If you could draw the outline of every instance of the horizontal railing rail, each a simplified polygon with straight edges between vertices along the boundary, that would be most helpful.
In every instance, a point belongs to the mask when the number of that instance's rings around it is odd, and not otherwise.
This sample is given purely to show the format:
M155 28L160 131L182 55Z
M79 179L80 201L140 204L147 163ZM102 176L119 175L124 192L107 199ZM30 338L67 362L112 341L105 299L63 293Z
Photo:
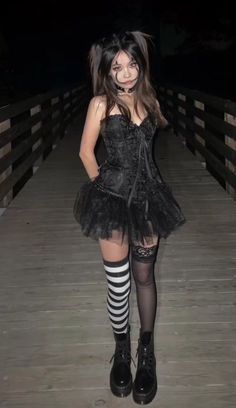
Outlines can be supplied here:
M24 185L32 176L65 134L65 130L68 124L84 107L88 97L88 91L86 86L82 84L76 84L66 88L51 91L44 94L39 94L25 100L9 105L4 106L0 108L0 207L6 208Z
M230 100L206 94L200 91L188 89L168 84L160 85L159 92L159 97L163 108L176 134L181 137L185 144L192 153L196 155L206 168L218 181L235 200L236 196L236 103Z

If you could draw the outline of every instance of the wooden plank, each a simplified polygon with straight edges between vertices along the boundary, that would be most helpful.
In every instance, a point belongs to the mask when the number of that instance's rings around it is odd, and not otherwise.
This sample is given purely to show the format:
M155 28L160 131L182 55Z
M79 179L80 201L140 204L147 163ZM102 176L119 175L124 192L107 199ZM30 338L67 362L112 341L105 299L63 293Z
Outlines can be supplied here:
M100 364L108 366L115 349L114 343L111 337L100 341L100 339L95 343L93 338L91 343L87 341L72 343L68 342L54 343L49 341L47 344L29 345L26 347L19 345L10 352L5 348L0 348L0 354L2 365L2 371L15 368L19 367L26 368L28 372L31 367L46 367L50 366L57 367L67 366L71 364L84 367L92 365L91 360L96 365ZM155 348L155 352L157 356L158 367L162 367L162 371L165 371L165 365L178 365L180 372L183 366L187 366L191 367L191 364L196 367L205 366L210 368L210 365L218 367L222 366L222 370L226 370L228 366L229 373L236 369L236 359L231 356L232 349L235 357L235 348L233 344L233 339L210 340L206 339L191 339L191 343L184 337L171 336L166 338L171 342L165 345L165 338L156 335ZM136 352L138 343L137 341L136 333L132 333L131 346L131 352L135 362L137 361ZM176 343L176 348L173 344Z
M63 265L59 267L54 266L46 267L23 268L20 264L18 268L13 271L10 266L5 268L5 273L0 276L0 286L10 286L25 287L25 283L27 280L27 287L47 285L52 285L75 284L79 282L93 282L95 283L104 281L105 272L102 263L86 263L86 267L83 268L82 262L80 265L80 271L78 271L78 265L73 264ZM222 267L218 266L210 268L200 268L191 266L190 268L179 267L178 269L170 263L164 267L158 258L156 265L155 274L157 282L161 280L201 280L205 281L224 280L230 280L235 278L235 271L234 266L225 268L222 272Z
M1 107L0 116L0 121L13 117L19 114L24 112L34 106L41 104L51 98L58 96L58 89L54 89L53 91L49 91L43 94L39 94L30 98L15 103L10 105L8 105L5 107ZM78 92L82 91L87 88L80 84L75 84L71 87L67 87L62 89L60 89L60 95L69 90L71 91L76 88Z
M166 84L165 84L164 88L169 88L178 93L181 94L187 95L191 97L196 100L203 102L206 104L211 106L220 111L224 110L229 113L233 115L235 113L236 107L236 103L233 101L219 97L214 95L214 96L194 89L190 89L178 86L174 86Z
M75 194L86 176L75 154L78 143L78 125L71 125L69 135L49 157L0 218L0 232L4 238L0 247L1 268L0 275L0 323L2 331L0 342L1 379L0 408L56 408L73 407L90 408L98 406L110 407L136 407L131 395L124 400L113 397L109 388L110 359L114 351L114 342L110 323L106 308L107 285L98 243L83 236L72 215L72 206ZM175 408L230 408L235 407L236 399L235 387L236 369L235 275L236 267L235 244L235 203L217 183L173 135L169 135L168 140L162 138L160 152L163 157L163 167L172 178L177 196L188 218L188 222L161 244L155 268L158 293L158 304L155 331L155 347L157 358L159 393L149 407ZM139 320L133 279L130 301L130 313L132 348L132 354L135 358L139 330ZM136 369L132 366L133 375Z
M86 283L79 282L65 285L48 285L36 286L27 288L27 284L25 287L5 287L4 289L0 288L0 292L1 302L3 303L10 298L16 302L21 301L26 295L29 302L35 297L42 297L45 299L59 298L61 296L75 297L86 296L92 296L97 294L102 295L106 294L105 276L102 281ZM236 279L222 280L211 280L207 281L203 280L171 280L166 280L163 278L160 283L159 289L161 293L168 293L172 292L176 293L189 291L194 292L208 293L217 292L230 292L236 289Z
M84 389L69 389L50 391L46 391L38 393L26 392L28 393L11 393L4 403L4 394L2 397L3 402L1 408L17 408L21 407L28 408L32 408L32 403L35 408L54 408L55 406L58 408L72 407L85 408L99 407L112 408L119 408L124 407L124 401L127 408L133 408L138 405L132 401L132 395L128 396L125 400L114 397L111 393L108 387L100 388L93 388L88 386ZM148 406L151 408L161 407L162 408L169 408L173 406L177 408L200 408L204 407L213 408L235 408L236 389L232 386L222 386L217 388L215 385L206 387L197 387L189 389L185 387L170 387L160 386L159 393L153 401Z
M1 392L23 392L56 391L62 389L86 389L89 383L95 388L104 388L108 386L109 370L110 370L109 363L104 364L104 353L97 360L97 354L94 349L94 353L85 355L86 364L77 360L70 364L56 365L37 366L33 367L13 367L5 370L5 381L1 381ZM229 380L232 387L236 385L235 372L236 366L236 362L226 363L201 363L197 362L191 363L180 362L176 361L175 363L169 362L164 363L159 362L158 366L159 382L159 387L170 387L194 389L199 388L207 389L212 384L221 384L224 388ZM109 355L112 355L113 350L109 350ZM95 355L95 360L92 359ZM132 373L135 374L135 369Z
M2 314L9 313L13 314L17 312L29 313L54 311L69 310L78 310L81 308L90 308L94 307L101 308L105 306L105 298L104 294L96 295L93 294L85 296L75 297L60 296L59 298L47 299L47 303L43 297L31 298L30 303L28 298L15 303L13 300L0 304ZM162 308L166 306L181 307L197 306L202 305L206 307L209 305L235 305L235 291L227 292L215 292L207 293L207 297L205 292L200 293L186 292L180 292L176 297L176 292L160 293L158 288L158 302L160 302L159 307Z
M106 317L102 323L90 322L88 321L79 325L79 322L76 326L56 327L46 328L22 329L3 330L0 348L6 350L10 348L20 348L39 346L43 346L51 344L74 344L87 342L96 344L106 341L112 337L110 323ZM231 318L228 322L224 319L223 321L211 322L207 321L203 322L167 322L157 324L155 333L159 343L165 344L169 344L174 350L176 341L181 341L192 343L197 344L201 341L221 342L221 355L227 355L229 359L236 359L235 350L235 344L225 347L223 342L229 339L231 344L235 338L236 331L236 327ZM137 321L132 327L132 338L137 340L138 336L139 324ZM204 347L202 351L204 356ZM215 352L215 358L218 358ZM207 359L207 352L205 356Z
M101 324L108 321L105 304L97 305L92 304L68 310L63 308L56 310L49 308L44 311L0 313L1 326L3 330L27 330L43 328L55 328L78 327L85 324L89 321L91 325L96 324ZM181 307L165 306L160 299L157 312L157 324L166 324L175 322L180 324L185 323L190 323L221 322L226 321L231 322L235 322L235 307L233 304L229 305L221 305L219 306L215 304L210 306L187 306ZM135 299L130 308L130 320L132 324L138 322L139 318Z

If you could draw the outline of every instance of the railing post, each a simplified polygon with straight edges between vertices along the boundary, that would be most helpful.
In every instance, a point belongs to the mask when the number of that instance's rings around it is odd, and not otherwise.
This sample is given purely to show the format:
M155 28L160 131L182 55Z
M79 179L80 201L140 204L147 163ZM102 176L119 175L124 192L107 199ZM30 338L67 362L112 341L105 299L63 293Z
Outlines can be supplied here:
M32 117L40 112L41 112L41 108L40 104L35 106L30 109L31 118ZM40 121L33 125L31 129L31 133L32 135L38 131L42 126L42 121ZM42 156L40 156L35 162L33 166L33 174L37 171L39 167L43 160ZM42 146L42 137L40 137L32 146L32 152L34 152L41 144Z
M236 140L226 135L225 136L225 144L231 148L232 150L236 151ZM236 127L236 117L230 114L226 113L224 113L224 121ZM232 173L236 175L236 165L226 158L225 161L225 165ZM236 191L227 181L225 187L227 192L235 199L236 199Z
M71 103L70 92L68 91L66 92L65 92L63 96L64 102L64 118L65 128L67 121L70 119L71 115L71 111L70 113L71 107ZM64 132L63 130L63 134L64 136Z
M173 91L172 89L168 89L167 87L166 91L167 99L166 107L167 105L167 111L170 117L170 119L172 123L174 129L176 129L176 114L175 116L176 109L175 111L176 105L176 96ZM169 98L170 96L171 98L171 99Z
M196 157L200 160L204 167L206 167L206 161L204 157L197 149L195 149L195 153ZM205 128L205 123L203 120L196 116L193 117L194 123L203 128ZM194 106L199 109L203 111L205 110L205 106L203 102L197 101L199 100L194 99ZM195 132L195 137L198 142L201 143L202 146L205 146L205 141L199 134Z
M29 127L22 131L18 136L13 139L11 143L13 156L16 151L30 140L31 132L31 128ZM23 171L21 176L18 181L15 182L13 188L13 199L27 182L31 178L33 174L33 170L32 166L30 166ZM24 163L24 162L28 160L32 154L32 146L29 146L28 148L20 153L16 159L14 159L12 166L12 171L15 175L18 170ZM29 121L30 117L30 108L27 107L24 111L19 113L11 118L11 126L21 126L22 121Z
M53 120L59 116L60 114L60 107L57 109L53 109L51 117L52 119ZM53 107L55 105L60 103L60 99L59 96L58 96L51 98L51 106ZM58 121L52 128L52 132L53 134L57 134L57 132L60 126L60 124ZM53 143L52 148L55 149L60 140L60 135L57 135L57 138L53 139Z
M12 188L0 202L0 216L4 211L5 209L12 200L13 196L13 190ZM4 146L0 149L0 158L1 158L10 153L12 148L11 143L11 141ZM0 136L1 138L1 133L5 131L11 127L11 121L12 120L8 119L0 123ZM0 185L12 172L12 166L9 166L7 169L0 174Z
M186 123L186 128L185 126L187 133L191 136L188 138L186 138L186 146L195 156L195 142L194 144L195 138L195 134L192 128L192 127L187 124ZM186 95L186 117L192 121L193 123L194 119L194 115L193 111L194 105L194 101L192 97L193 96Z
M42 125L43 131L43 135L42 140L43 138L43 143L47 143L47 141L50 137L50 128L49 124L51 120L51 115L48 115L44 112L46 111L51 107L51 103L50 99L48 99L42 103L41 106L43 121L42 119L43 124ZM46 149L43 152L43 157L42 155L43 161L44 161L51 152L52 150L52 146L50 145L48 145Z
M175 107L177 114L178 112L186 116L186 109L180 106L178 101L180 100L184 102L186 102L186 95L185 95L181 93L177 93L176 109ZM186 144L186 137L183 135L182 134L180 130L178 130L178 134L181 138L182 141L185 146ZM176 124L179 129L178 123L179 124L180 124L182 128L186 129L186 125L183 120L182 122L179 118Z

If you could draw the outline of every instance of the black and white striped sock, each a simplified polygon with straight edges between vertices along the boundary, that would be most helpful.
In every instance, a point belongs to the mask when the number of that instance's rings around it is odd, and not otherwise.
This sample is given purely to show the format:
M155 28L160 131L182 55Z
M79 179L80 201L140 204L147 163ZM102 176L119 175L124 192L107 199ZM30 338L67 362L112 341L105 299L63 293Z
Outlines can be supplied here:
M112 327L115 333L126 333L128 324L129 316L129 297L131 284L130 277L129 258L127 257L122 260L118 261L109 261L103 260L108 285L107 308Z

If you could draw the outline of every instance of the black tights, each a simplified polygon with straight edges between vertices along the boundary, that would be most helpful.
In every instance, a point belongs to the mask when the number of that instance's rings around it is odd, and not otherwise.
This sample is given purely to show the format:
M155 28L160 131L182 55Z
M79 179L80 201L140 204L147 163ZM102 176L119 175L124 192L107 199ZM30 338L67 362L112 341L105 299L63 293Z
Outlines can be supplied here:
M132 244L130 249L131 261L131 267L136 287L137 301L141 327L141 332L154 330L157 301L157 293L154 272L154 265L157 253L159 240L157 244L151 247L145 247L138 244ZM118 333L126 332L129 318L129 305L130 283L129 260L127 255L126 257L118 261L108 261L103 258L106 275L108 283L108 288L107 307L113 330Z
M140 319L141 329L142 332L147 331L153 331L155 322L157 303L157 292L154 271L154 265L157 255L158 245L150 247L144 247L137 245L133 245L131 249L131 256L132 262L131 266L136 288L137 297L137 301Z

